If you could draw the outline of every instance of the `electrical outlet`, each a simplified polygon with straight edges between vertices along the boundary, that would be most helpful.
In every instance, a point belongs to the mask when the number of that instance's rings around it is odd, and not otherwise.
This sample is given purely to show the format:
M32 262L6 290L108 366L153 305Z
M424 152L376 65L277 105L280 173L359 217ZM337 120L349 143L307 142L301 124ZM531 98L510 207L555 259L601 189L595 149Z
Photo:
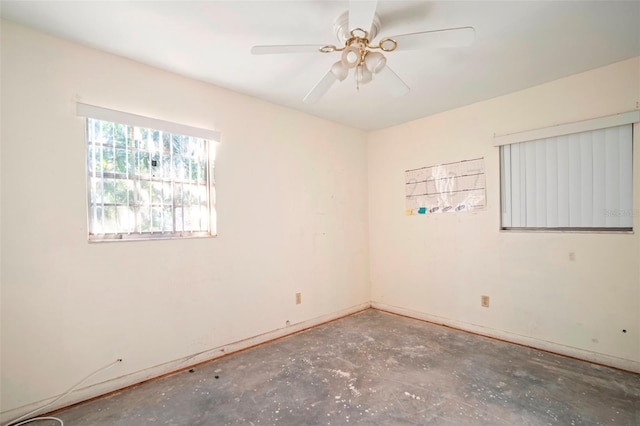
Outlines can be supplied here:
M301 293L296 293L295 299L296 303L297 304L301 304Z
M569 260L571 261L575 261L576 259L576 257L575 252L569 252Z
M484 307L488 308L490 305L490 297L485 295L482 295L481 298L481 306Z

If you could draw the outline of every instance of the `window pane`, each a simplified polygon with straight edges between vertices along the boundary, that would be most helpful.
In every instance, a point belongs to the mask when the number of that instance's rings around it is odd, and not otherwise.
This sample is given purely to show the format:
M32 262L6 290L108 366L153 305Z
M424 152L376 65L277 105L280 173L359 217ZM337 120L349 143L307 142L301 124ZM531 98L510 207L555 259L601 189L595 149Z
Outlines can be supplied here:
M162 231L167 232L172 232L173 230L173 209L169 207L165 207L164 210L163 227Z
M151 185L149 181L144 180L142 181L137 181L136 184L137 196L139 204L144 205L149 205L151 202L151 195L150 191Z
M93 232L96 233L103 233L102 229L103 229L102 225L103 219L103 210L101 206L97 205L95 205L91 216L91 224L93 227Z
M184 196L183 198L184 185L182 184L175 184L173 193L174 195L174 202L176 205L180 205L184 204Z
M118 232L117 220L116 207L114 206L105 206L103 209L104 213L104 217L103 230L104 233L114 233Z
M176 231L180 232L184 230L183 225L183 209L180 207L176 207L175 211L175 227Z
M99 138L101 143L105 145L113 145L114 143L113 139L114 129L115 124L104 121L100 122L101 129Z
M148 177L150 170L150 156L148 152L140 151L136 153L135 174L142 177Z
M151 186L151 204L155 205L159 205L162 204L163 200L163 184L160 182L153 182Z
M162 147L163 145L162 153L165 155L169 155L171 152L171 137L170 133L164 132L162 134Z
M159 207L152 207L151 212L152 220L151 218L152 229L151 227L152 232L161 232L163 229L163 223L162 219L163 213L162 209Z
M206 215L204 209L199 205L194 205L188 209L189 215L189 222L192 230L198 230L202 229L202 224L205 223L206 225Z
M115 145L123 147L127 145L128 128L129 126L122 124L114 124L114 137Z
M124 232L128 233L134 230L135 218L134 212L132 207L126 206L117 206L117 216L118 232Z
M89 142L96 143L100 142L101 132L101 120L88 120L87 131L87 135Z
M182 178L186 181L190 181L192 179L191 175L192 163L191 159L184 159L183 162L183 174Z
M102 178L90 178L89 184L90 186L90 200L92 204L98 204L102 203Z
M163 190L162 194L163 196L162 200L163 204L172 204L173 202L173 197L172 184L169 182L165 182L161 185L163 185Z
M172 164L171 157L167 155L166 155L162 157L162 178L169 181L172 175Z
M118 173L124 174L128 173L128 151L125 149L119 149L121 148L115 150L115 172Z
M208 205L207 144L205 140L152 129L140 128L97 120L87 119L87 183L89 191L89 218L90 233L94 239L102 239L95 235L107 234L120 235L120 238L154 238L151 234L168 233L173 237L184 231L208 231L210 214Z
M135 129L134 127L134 140L133 144L136 149L146 149L146 144L142 141L146 140L148 131L147 129L141 128L136 127Z
M103 167L104 172L114 172L115 168L115 153L113 148L105 148L103 151L103 155L102 159Z
M193 231L195 227L197 230L197 221L194 222L194 215L193 208L185 208L184 211L184 230L187 231Z
M196 168L197 182L202 183L206 183L206 170L205 163L201 161L199 161L195 166Z
M105 203L115 203L115 182L112 180L104 180L102 184L103 196L102 202Z
M181 140L179 135L172 135L171 139L172 147L172 153L175 155L180 155L181 151Z
M181 181L184 174L183 167L183 158L177 155L173 157L173 170L172 177L177 180Z
M138 208L137 215L137 219L138 227L137 232L151 232L151 225L150 206L143 206Z
M117 180L115 183L115 203L119 204L123 204L127 205L129 200L130 192L130 187L132 182L127 180Z
M152 130L151 133L151 139L149 142L149 146L148 148L150 152L155 153L161 152L162 148L162 143L161 132L157 130Z
M102 147L94 145L89 145L88 150L88 162L89 174L98 174L102 173L103 168L102 167Z
M208 209L209 201L208 194L208 190L207 186L203 185L199 185L199 197L200 205Z

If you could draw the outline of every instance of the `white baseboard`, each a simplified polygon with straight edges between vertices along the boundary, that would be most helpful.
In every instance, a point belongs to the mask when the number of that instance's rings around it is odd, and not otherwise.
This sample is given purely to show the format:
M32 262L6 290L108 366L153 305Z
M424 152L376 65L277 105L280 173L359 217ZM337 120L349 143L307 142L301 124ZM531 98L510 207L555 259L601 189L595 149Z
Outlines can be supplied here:
M156 378L182 370L210 360L299 332L369 308L371 304L367 302L345 309L308 320L252 337L215 348L183 358L110 380L76 390L55 404L47 408L45 412L50 412L138 384L151 379ZM47 404L55 399L57 395L50 398L0 413L0 424L4 425L8 422Z
M541 340L504 331L428 314L378 302L372 302L371 307L375 309L451 327L457 329L489 337L570 357L637 373L640 373L640 362L589 351L552 342Z

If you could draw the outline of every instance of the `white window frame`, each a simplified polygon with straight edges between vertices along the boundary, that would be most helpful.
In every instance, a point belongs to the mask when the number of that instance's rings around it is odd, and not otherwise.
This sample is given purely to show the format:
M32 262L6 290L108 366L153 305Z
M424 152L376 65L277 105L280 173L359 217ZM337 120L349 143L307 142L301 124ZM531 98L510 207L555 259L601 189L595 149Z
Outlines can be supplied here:
M92 196L91 179L97 177L91 175L89 171L89 135L87 127L86 141L87 181L88 209L88 238L90 242L144 240L192 238L205 237L211 237L216 235L216 228L214 170L215 148L220 139L219 132L156 119L86 104L77 103L77 115L81 116L86 118L85 123L92 119L126 125L132 128L157 130L171 135L192 137L202 140L205 145L205 161L206 187L208 218L208 229L181 229L184 227L175 228L175 215L172 230L143 231L129 228L128 230L121 229L113 233L93 233L91 214L92 208L91 194ZM159 183L171 183L171 193L173 198L176 181L172 175L170 178L164 177L157 179ZM126 177L119 180L136 182L134 177ZM175 205L165 207L172 209L171 213L175 214ZM193 185L202 186L202 184L193 183ZM136 207L143 206L143 204L137 204Z
M507 231L562 231L585 232L633 232L633 125L640 121L640 110L620 114L524 132L494 137L494 146L500 147L500 204L501 208L500 229ZM621 158L620 163L607 164L607 173L620 173L612 178L626 181L613 189L613 194L617 196L616 191L622 190L619 204L609 211L603 201L602 207L596 207L606 217L604 223L601 217L589 220L590 211L582 217L588 203L583 205L578 215L573 214L568 222L551 220L550 224L545 220L554 216L554 205L540 206L540 199L544 205L546 191L554 189L536 188L537 194L529 194L534 185L530 189L528 181L535 177L542 170L549 179L554 176L554 163L547 163L549 157L539 157L544 153L546 144L547 149L557 147L557 155L561 155L579 167L580 158L575 158L580 152L579 142L583 147L604 148L601 141L590 146L587 134L602 138L605 132L609 141L613 140L619 143L622 148L631 150L629 158ZM537 202L536 209L546 210L546 219L540 221L534 212L526 213L526 220L520 215L514 219L513 212L508 208L513 206L512 194L527 206L533 201ZM505 155L511 155L509 162L516 158L530 166L534 163L542 161L535 171L529 170L521 163L518 168L527 175L519 179L514 179L506 166ZM558 183L556 190L568 197L583 197L585 192L569 190L575 187L582 188L577 181L571 184L568 180L566 184ZM515 182L527 186L520 191L512 192L511 185ZM630 138L627 144L616 139L615 131ZM604 167L590 166L593 174L604 172ZM607 151L617 152L618 144L606 145ZM557 171L556 178L567 178L561 171ZM544 217L544 212L538 211L538 215ZM599 164L605 160L599 156ZM581 136L586 140L578 141ZM587 185L586 194L590 191Z

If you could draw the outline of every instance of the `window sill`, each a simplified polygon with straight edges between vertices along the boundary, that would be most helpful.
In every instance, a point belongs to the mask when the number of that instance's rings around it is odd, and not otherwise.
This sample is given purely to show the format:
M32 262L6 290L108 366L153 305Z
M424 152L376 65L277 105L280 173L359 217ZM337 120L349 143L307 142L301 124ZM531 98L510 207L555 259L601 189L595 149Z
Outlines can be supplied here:
M633 229L624 228L624 229L591 228L588 229L584 228L509 228L501 228L498 230L502 233L560 233L583 234L605 234L628 235L635 235Z
M98 235L90 235L88 239L88 243L105 243L118 242L147 241L170 240L199 239L206 238L213 238L217 236L215 233L203 232L197 233L182 234L170 233L162 233L140 234L120 234Z

